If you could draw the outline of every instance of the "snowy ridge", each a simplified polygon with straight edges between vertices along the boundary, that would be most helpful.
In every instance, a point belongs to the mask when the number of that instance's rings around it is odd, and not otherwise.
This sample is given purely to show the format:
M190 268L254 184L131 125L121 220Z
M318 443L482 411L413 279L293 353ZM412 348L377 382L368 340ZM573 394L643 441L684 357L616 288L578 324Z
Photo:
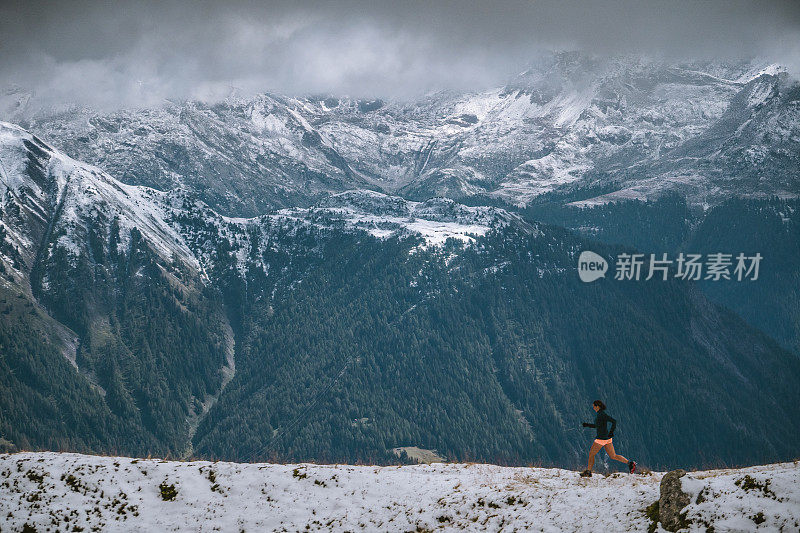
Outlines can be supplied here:
M43 224L49 224L51 234L57 237L49 252L51 256L56 248L67 250L73 257L80 254L88 239L87 235L93 225L117 223L119 227L121 252L127 248L132 229L137 228L155 251L166 259L180 259L198 269L197 261L178 233L165 221L166 213L161 207L164 193L150 188L122 184L96 167L75 160L56 150L50 148L20 127L0 122L0 161L3 169L0 199L3 217L2 223L12 244L24 246L30 255L38 244L26 231L31 230L22 224L13 224L9 217L13 206L33 214Z
M16 218L26 222L31 219L41 224L46 224L48 215L48 195L42 186L31 180L25 180L24 175L25 170L23 153L16 141L24 132L21 128L8 124L0 123L0 216L0 228L2 236L0 242L0 260L19 276L21 276L25 266L32 262L38 242L30 227L26 227L11 220L5 213L13 206L19 208L20 213Z
M106 209L105 215L111 219L119 221L122 239L121 247L123 251L127 246L131 230L137 228L159 254L166 259L172 259L173 254L197 267L198 265L192 253L174 229L165 221L166 215L159 203L164 193L146 187L125 185L94 168L86 166L64 157L60 154L56 154L51 165L51 171L55 175L64 176L64 181L74 190L64 198L60 223L70 229L56 242L63 247L78 250L81 243L75 241L76 230L100 210Z
M447 198L434 198L420 203L367 190L356 190L332 195L323 200L314 207L306 209L298 208L281 210L274 218L304 219L324 217L333 222L343 222L348 228L365 230L375 237L384 238L401 233L411 233L421 235L428 245L441 245L448 239L453 238L466 243L473 242L475 237L484 235L490 228L501 226L519 218L501 209L486 207L467 207Z
M642 475L616 474L585 479L569 470L469 464L442 464L391 467L297 464L245 464L201 461L181 462L45 452L0 455L0 527L19 531L25 523L38 529L146 531L331 531L488 530L587 531L646 531L651 523L644 510L659 498L660 473ZM709 525L716 531L795 531L800 523L800 467L796 462L738 469L692 472L681 481L692 502L685 509L690 531L705 531Z
M174 229L180 233L193 251L205 271L210 270L216 259L217 243L226 240L235 259L238 271L245 277L249 267L256 266L268 273L269 265L257 259L281 246L276 240L277 235L293 235L302 228L328 231L366 232L380 240L395 236L415 235L424 239L419 247L435 247L443 245L450 238L469 244L490 230L517 223L533 232L532 227L520 219L518 215L493 207L469 207L445 198L436 198L422 202L415 202L369 190L354 190L328 196L310 208L290 208L251 218L222 216L185 191L176 190L169 193L164 203L168 218Z
M230 244L239 271L244 277L254 258L262 257L264 253L276 250L275 236L279 234L293 235L301 228L330 231L365 232L379 239L412 235L423 238L418 247L426 248L443 246L448 239L454 239L468 245L489 231L516 223L530 231L534 228L521 220L519 216L498 208L481 206L475 207L466 206L445 198L435 198L422 202L415 202L369 190L353 190L328 196L310 208L289 208L252 218L220 216L200 201L187 199L183 193L174 194L170 200L173 221L179 216L191 219L199 216L207 230L198 234L191 224L185 225L178 220L172 224L192 243L192 247L204 268L208 269L214 262L215 240L225 240ZM268 272L269 264L256 265Z
M310 207L328 194L366 188L419 201L442 195L456 200L484 195L523 206L542 194L620 182L620 198L657 196L668 191L680 191L693 203L716 202L732 196L762 194L798 195L792 155L798 153L796 85L778 65L755 61L670 63L635 57L597 58L574 53L559 53L540 61L504 86L478 93L437 93L410 102L370 101L331 97L294 97L266 94L248 98L233 97L214 105L197 102L169 103L160 108L102 114L85 108L58 113L37 112L28 117L31 129L77 158L95 164L123 181L167 190L179 187L193 192L224 215L254 216L275 208ZM705 142L710 131L718 139L727 135L727 142ZM765 174L764 160L776 165ZM705 153L683 154L706 147ZM715 165L702 164L711 157Z
M327 196L310 208L289 208L252 218L224 217L191 194L179 188L166 192L147 187L124 184L94 166L81 163L46 145L25 130L13 125L0 123L0 202L0 226L3 230L0 257L22 275L30 268L42 240L49 239L49 257L61 249L73 257L91 253L91 234L102 228L102 233L110 235L112 226L119 229L118 253L125 253L129 247L132 230L138 230L154 251L168 263L178 259L203 275L213 262L212 255L220 239L228 242L243 273L247 258L253 256L251 236L253 230L261 236L258 245L261 252L270 246L270 234L275 231L292 231L291 226L313 225L322 228L352 231L365 231L380 239L399 234L415 234L424 238L426 245L442 245L449 237L468 243L490 230L520 219L503 210L489 207L468 207L444 198L415 202L369 190L357 189ZM196 233L196 224L204 228L201 236ZM24 261L13 261L18 254Z

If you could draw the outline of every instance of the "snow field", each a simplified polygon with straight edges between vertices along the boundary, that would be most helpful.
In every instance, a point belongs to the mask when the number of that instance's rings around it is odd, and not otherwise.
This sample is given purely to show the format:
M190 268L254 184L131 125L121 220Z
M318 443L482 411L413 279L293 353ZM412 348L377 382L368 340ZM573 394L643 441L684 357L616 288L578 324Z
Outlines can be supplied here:
M658 499L661 474L631 475L621 473L584 479L569 470L469 464L440 464L392 467L297 464L245 464L201 461L183 462L46 452L0 455L0 530L20 531L26 523L40 531L167 531L425 531L429 530L554 531L647 531L650 521L645 514L646 507ZM796 462L748 468L691 473L682 484L693 500L686 512L694 530L703 531L712 523L717 531L796 531L800 517L800 467Z

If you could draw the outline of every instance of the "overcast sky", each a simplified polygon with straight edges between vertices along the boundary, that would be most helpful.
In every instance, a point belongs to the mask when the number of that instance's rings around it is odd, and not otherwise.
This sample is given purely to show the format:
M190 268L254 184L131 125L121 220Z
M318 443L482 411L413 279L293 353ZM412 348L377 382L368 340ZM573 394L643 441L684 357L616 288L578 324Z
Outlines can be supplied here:
M479 89L503 82L542 53L552 50L581 50L606 55L635 53L681 58L730 58L754 55L784 64L797 73L800 63L800 1L658 1L571 2L562 0L503 2L374 2L356 1L313 3L283 2L80 2L52 2L5 0L0 7L0 85L32 88L40 98L55 102L72 101L100 106L149 105L167 98L214 98L227 95L233 86L246 93L269 91L293 94L326 93L365 96L407 97L437 89Z

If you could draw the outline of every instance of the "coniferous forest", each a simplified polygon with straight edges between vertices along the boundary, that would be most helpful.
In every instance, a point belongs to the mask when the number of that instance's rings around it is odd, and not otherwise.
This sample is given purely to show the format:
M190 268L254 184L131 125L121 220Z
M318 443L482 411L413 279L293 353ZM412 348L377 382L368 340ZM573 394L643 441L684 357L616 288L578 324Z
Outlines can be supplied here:
M800 377L800 361L791 351L791 335L775 341L720 304L735 305L724 290L680 281L623 282L609 278L585 285L573 275L575 251L590 249L608 256L630 249L552 225L512 226L494 230L470 245L451 240L441 247L425 247L414 235L380 240L362 232L292 224L268 228L272 245L257 256L253 250L240 270L234 250L215 241L201 211L187 211L182 222L195 247L209 250L214 266L209 285L197 283L177 266L165 265L134 232L129 253L116 255L114 223L96 234L77 263L54 256L32 277L47 280L38 297L54 319L11 290L3 293L3 435L20 447L67 449L137 455L162 454L245 461L254 460L389 463L401 460L389 451L402 445L434 449L449 460L574 466L582 462L590 434L580 423L591 419L590 400L601 396L619 422L619 446L655 468L675 464L714 465L777 460L792 455L795 430L784 422L798 415L786 375ZM678 203L655 206L613 206L579 213L598 226L619 208L655 218L665 209L683 209ZM231 343L235 358L235 374L218 396ZM781 210L781 202L752 203L751 209ZM72 341L77 372L61 352ZM664 235L687 246L701 246L685 236ZM55 319L61 321L62 338L54 338ZM714 225L713 211L700 224ZM783 280L776 271L766 279ZM259 235L241 235L255 242Z

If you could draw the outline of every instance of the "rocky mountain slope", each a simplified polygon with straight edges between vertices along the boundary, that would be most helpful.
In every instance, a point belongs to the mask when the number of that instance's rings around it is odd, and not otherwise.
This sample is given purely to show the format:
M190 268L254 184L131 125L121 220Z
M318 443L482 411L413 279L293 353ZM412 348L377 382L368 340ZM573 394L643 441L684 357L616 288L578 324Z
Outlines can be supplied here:
M111 450L119 446L144 453L161 449L179 453L188 446L199 422L234 373L234 335L221 294L232 280L222 272L229 259L234 276L245 277L245 261L274 246L275 234L283 235L282 256L294 261L292 250L305 249L292 241L297 232L309 227L371 232L384 238L397 234L421 234L423 247L452 237L467 241L514 218L492 208L470 208L443 200L414 203L373 193L357 191L331 198L314 210L295 209L253 219L232 219L219 215L181 190L169 192L122 184L99 169L72 159L16 126L0 123L0 276L4 320L2 331L7 352L2 433L20 445L78 449ZM88 413L107 420L86 426ZM79 393L71 400L61 386ZM45 370L49 365L57 379L49 379ZM287 276L295 281L301 273L291 271ZM36 420L36 424L22 424L23 419ZM268 274L269 263L258 267Z
M573 192L577 201L598 203L616 199L653 197L676 190L698 205L713 204L732 196L796 196L800 127L797 83L777 66L750 62L673 64L632 57L604 59L564 52L538 62L507 85L486 92L470 94L440 93L405 102L324 97L290 97L266 94L251 98L232 97L220 104L166 102L160 108L102 114L88 109L39 110L34 99L12 92L3 118L22 124L72 156L99 166L125 183L146 185L164 190L180 187L198 194L206 203L227 215L251 216L282 207L307 207L326 194L356 188L368 188L420 201L439 195L455 199L475 198L524 205L548 191Z
M0 508L0 527L21 531L26 524L38 531L49 529L89 529L125 531L164 530L358 531L392 530L403 531L567 530L572 531L664 531L652 504L659 502L661 473L599 475L584 480L573 471L537 468L510 468L481 464L440 464L396 467L296 464L250 464L171 461L47 453L0 455ZM688 498L683 531L791 531L800 526L800 469L796 462L739 469L696 471L678 481Z
M124 185L94 167L72 160L15 126L0 123L0 161L3 169L0 202L0 263L2 267L3 341L5 349L2 433L18 444L77 449L109 450L122 446L144 452L151 449L181 451L189 437L189 421L201 411L203 402L220 388L230 364L230 327L215 298L204 290L201 266L175 230L164 221L164 192Z
M447 459L573 465L582 461L587 436L578 433L587 398L603 396L626 425L619 431L631 453L652 465L730 463L789 459L798 431L782 422L797 415L793 385L800 377L800 362L769 338L708 301L695 287L674 282L581 284L574 272L578 254L587 247L609 256L618 251L556 227L532 223L498 208L465 206L444 198L416 202L363 189L329 196L310 207L290 207L246 219L223 216L190 192L125 185L96 167L73 160L16 126L0 126L0 159L3 163L0 345L5 346L0 432L17 446L145 455L194 453L208 458L395 462L394 448L408 446L435 449Z

